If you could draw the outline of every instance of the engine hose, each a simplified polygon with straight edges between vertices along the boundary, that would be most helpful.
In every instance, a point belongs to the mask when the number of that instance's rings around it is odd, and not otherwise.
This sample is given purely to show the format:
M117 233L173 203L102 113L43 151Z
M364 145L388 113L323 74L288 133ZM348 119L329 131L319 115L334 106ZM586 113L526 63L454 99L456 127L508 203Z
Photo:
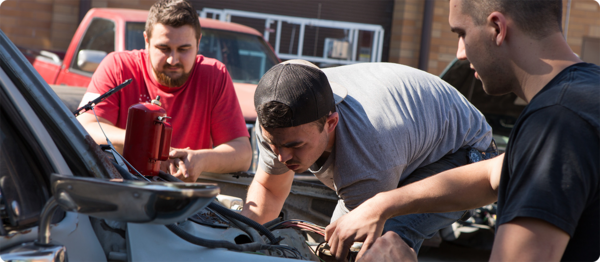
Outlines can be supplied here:
M190 234L185 231L178 226L174 224L166 225L166 227L172 232L183 239L193 244L209 248L225 248L229 250L237 251L242 252L251 251L266 250L272 247L270 245L263 244L256 242L249 243L243 244L237 244L222 240L210 240L201 238Z
M252 227L264 235L268 238L271 244L275 244L279 243L282 239L277 238L266 228L260 224L227 208L215 203L209 203L208 207L229 218L237 220ZM167 181L174 182L184 182L179 179L165 172L159 171L159 176Z
M208 207L229 218L235 219L250 226L254 228L266 236L273 245L278 243L283 239L277 238L266 228L260 224L254 221L227 208L215 203L210 203Z

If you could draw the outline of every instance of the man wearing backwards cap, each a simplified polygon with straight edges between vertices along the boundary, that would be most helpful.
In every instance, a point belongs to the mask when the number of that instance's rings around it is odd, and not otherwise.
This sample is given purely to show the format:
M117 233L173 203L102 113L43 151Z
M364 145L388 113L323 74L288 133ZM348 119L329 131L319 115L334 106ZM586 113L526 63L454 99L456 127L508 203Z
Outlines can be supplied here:
M455 89L438 77L419 70L398 64L384 63L357 64L321 70L312 64L302 60L292 60L277 65L267 72L260 81L255 93L255 107L258 115L256 136L259 141L260 158L258 170L248 192L247 200L242 213L262 224L277 217L290 191L294 175L309 170L322 182L336 192L340 199L332 217L332 222L378 193L391 190L451 168L469 163L468 154L476 154L485 159L497 154L490 129L482 114ZM449 213L409 215L388 219L383 230L396 232L417 252L424 238L432 237L435 232L451 224L463 215L464 211ZM338 250L337 259L345 257L347 250Z

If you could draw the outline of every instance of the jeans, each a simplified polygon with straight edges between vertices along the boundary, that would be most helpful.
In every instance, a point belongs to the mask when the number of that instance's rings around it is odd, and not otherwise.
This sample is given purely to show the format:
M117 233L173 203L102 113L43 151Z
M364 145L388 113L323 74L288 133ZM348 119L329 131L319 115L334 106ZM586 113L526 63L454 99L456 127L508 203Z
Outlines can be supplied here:
M384 225L383 233L390 231L394 231L411 247L418 253L419 250L424 240L433 237L436 232L450 225L462 217L468 211L455 211L457 212L416 214L404 215L395 217L388 219ZM462 148L454 153L445 156L436 162L417 169L410 174L407 178L399 183L399 187L412 183L450 169L471 163L472 162L468 155L470 148ZM343 200L339 200L335 210L334 210L331 221L334 221L343 215L349 212L345 206ZM489 149L485 151L487 155L484 159L490 158L498 154L495 151L495 144L493 140Z

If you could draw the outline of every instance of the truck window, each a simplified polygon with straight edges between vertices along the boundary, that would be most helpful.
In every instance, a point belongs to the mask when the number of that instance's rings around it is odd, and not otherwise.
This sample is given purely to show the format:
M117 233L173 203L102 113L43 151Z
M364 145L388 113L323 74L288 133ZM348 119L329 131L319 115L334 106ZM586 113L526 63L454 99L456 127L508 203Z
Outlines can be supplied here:
M138 50L145 49L145 42L143 34L145 30L145 23L135 22L126 22L126 40L125 44L126 46L126 50Z
M278 63L278 59L272 50L260 36L253 35L231 31L203 28L199 52L206 57L214 58L225 64L234 82L248 83L257 84L264 73L274 65ZM135 22L129 22L126 26L126 50L145 49L145 44L143 34L145 27L145 23Z
M264 73L273 66L278 63L276 56L270 48L260 36L253 35L221 30L206 29L203 30L199 53L207 57L215 58L225 64L234 82L257 84Z
M88 27L76 51L75 56L71 64L72 69L78 70L90 73L93 73L95 69L91 70L86 68L81 68L78 64L78 60L80 59L81 51L82 50L101 51L107 54L115 50L115 23L110 20L99 18L94 18Z

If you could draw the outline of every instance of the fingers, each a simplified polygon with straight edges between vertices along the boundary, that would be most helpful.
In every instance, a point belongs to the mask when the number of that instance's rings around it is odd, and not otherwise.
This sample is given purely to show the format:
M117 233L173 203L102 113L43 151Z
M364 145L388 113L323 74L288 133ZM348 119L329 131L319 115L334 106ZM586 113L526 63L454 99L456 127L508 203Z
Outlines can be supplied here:
M177 166L177 162L176 164L175 160L181 160L179 159L170 159L169 162L170 162L169 169L171 175L172 173L175 177L175 173L176 175L178 170Z
M189 147L183 149L171 148L171 151L169 153L169 158L171 158L173 162L170 166L170 171L174 176L179 178L184 181L193 182L189 179L190 177L187 168L187 159L188 155Z
M335 230L337 226L337 222L340 220L337 220L335 221L326 227L325 232L325 240L328 241L329 241L329 239Z
M169 158L183 158L187 156L187 150L185 149L172 149L169 153Z
M339 261L345 261L349 251L350 246L354 243L354 236L341 236L339 232L335 231L335 227L332 233L328 234L329 240L327 240L330 247L330 251L333 256Z
M169 167L171 166L171 162L172 162L169 158L168 160L162 161L161 160L160 166L160 170L166 173L169 173ZM172 171L171 174L173 174Z
M178 162L179 172L181 172L182 173L184 178L190 178L187 168L186 163L187 162L182 159L177 159L179 160Z
M338 261L346 261L347 255L348 257L349 250L351 246L354 243L353 238L341 239L343 238L338 238L337 245L337 247L334 252L333 248L331 251L332 253Z
M363 244L356 258L357 260L361 258L368 249L372 246L375 241L375 238L372 236L367 236L367 237L363 243Z

